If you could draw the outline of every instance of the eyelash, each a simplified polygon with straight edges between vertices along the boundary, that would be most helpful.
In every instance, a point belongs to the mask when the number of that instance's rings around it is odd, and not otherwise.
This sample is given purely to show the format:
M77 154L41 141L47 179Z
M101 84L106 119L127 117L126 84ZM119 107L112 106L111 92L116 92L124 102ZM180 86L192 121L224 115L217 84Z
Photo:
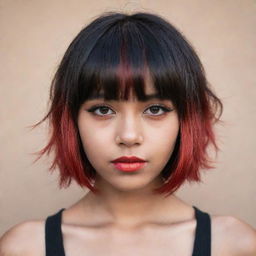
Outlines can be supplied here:
M112 109L106 105L100 104L102 105L96 105L87 110L87 111L92 113L94 115L102 117L107 116L109 116L105 114L101 115L95 114L95 111L102 108L105 108ZM163 110L164 112L163 114L157 115L151 115L155 117L161 116L168 112L170 112L174 109L171 109L159 104L155 104L150 106L146 109L149 109L153 107L156 107Z

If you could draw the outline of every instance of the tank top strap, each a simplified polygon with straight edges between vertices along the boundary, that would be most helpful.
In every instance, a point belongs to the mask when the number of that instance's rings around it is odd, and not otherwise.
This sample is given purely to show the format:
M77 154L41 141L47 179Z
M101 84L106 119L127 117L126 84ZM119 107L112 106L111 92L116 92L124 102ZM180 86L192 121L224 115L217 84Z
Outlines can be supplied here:
M46 256L65 256L65 252L64 250L62 233L61 228L62 211L66 209L64 208L60 210L55 214L47 217L47 218L45 222L45 242Z
M197 207L193 206L195 210L195 216L197 223L195 234L194 246L192 256L211 256L211 221L210 216L209 214L198 209Z

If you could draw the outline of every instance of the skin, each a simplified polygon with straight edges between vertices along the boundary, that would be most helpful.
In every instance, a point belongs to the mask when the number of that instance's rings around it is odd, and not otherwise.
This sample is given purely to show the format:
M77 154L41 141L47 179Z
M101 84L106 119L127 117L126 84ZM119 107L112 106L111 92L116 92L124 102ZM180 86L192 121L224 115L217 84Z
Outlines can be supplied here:
M153 100L142 103L131 97L128 102L109 101L104 103L109 106L110 110L103 109L95 111L98 115L108 115L103 117L94 115L87 110L96 104L103 103L103 100L86 101L81 107L78 118L78 126L84 149L90 162L97 171L95 186L101 190L100 196L89 192L81 199L63 212L62 230L66 255L76 256L84 254L89 255L142 255L153 256L178 255L183 256L192 254L196 223L192 206L184 202L174 194L168 197L153 194L152 189L161 185L163 181L160 177L160 172L167 162L172 153L179 129L179 122L177 113L170 101ZM212 255L224 256L231 255L256 255L256 233L254 229L244 222L232 216L217 216L211 215L212 229ZM44 220L34 220L19 224L7 231L0 240L0 256L31 255L45 255L44 246ZM123 173L115 169L111 161L118 157L134 155L147 160L146 166L135 173ZM164 114L161 109L148 109L152 104L163 104L173 110ZM154 94L154 89L148 85L146 89L146 94Z

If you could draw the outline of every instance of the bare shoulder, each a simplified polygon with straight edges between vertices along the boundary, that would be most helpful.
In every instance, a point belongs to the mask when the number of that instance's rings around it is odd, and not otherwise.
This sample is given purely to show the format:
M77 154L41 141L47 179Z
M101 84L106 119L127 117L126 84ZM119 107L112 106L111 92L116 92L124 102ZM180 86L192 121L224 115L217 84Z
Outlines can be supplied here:
M45 254L44 243L44 220L34 220L32 221L26 221L18 224L14 226L4 233L4 234L0 239L0 256L25 256L36 255L40 256Z
M238 218L233 216L229 216L211 215L212 227L212 245L213 255L234 255L240 256L238 255L249 256L256 256L256 230L251 226L242 220Z

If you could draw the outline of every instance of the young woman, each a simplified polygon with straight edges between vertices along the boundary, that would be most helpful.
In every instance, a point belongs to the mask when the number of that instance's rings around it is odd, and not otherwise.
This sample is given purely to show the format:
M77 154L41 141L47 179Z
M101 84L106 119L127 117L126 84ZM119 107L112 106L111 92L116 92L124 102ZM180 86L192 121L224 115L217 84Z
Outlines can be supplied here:
M51 105L49 112L40 123L48 119L51 127L51 136L48 143L39 155L53 152L55 157L51 169L58 167L60 174L60 186L68 186L73 179L82 187L86 187L90 190L83 198L67 209L61 209L44 220L28 221L15 226L5 233L0 242L0 256L29 255L63 256L132 255L164 256L256 255L256 231L246 223L231 216L213 216L181 200L175 195L175 191L186 181L200 182L201 169L211 168L212 164L207 152L208 145L212 145L217 150L213 127L214 123L219 120L222 110L221 102L208 86L203 67L196 53L186 39L168 22L158 15L147 13L124 14L110 12L99 16L81 31L69 46L54 77L50 93Z

